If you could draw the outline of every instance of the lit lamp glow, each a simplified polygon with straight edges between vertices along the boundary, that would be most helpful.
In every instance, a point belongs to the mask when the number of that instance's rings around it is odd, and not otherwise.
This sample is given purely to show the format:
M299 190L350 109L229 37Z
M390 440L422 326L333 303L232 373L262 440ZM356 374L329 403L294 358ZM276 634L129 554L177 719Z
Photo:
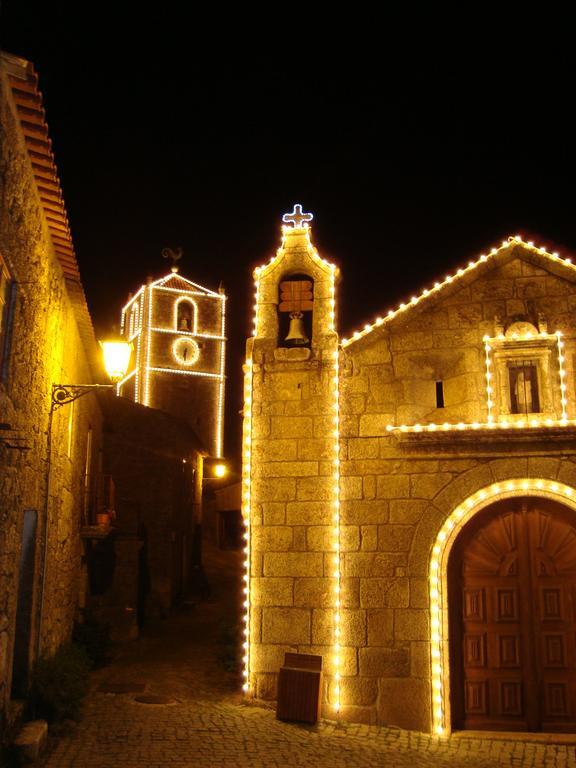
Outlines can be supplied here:
M229 472L229 467L224 458L211 456L213 457L204 457L204 464L203 483L213 483L226 477Z
M105 369L110 379L115 382L123 379L127 372L132 351L132 344L128 342L115 340L106 340L101 342L103 353Z

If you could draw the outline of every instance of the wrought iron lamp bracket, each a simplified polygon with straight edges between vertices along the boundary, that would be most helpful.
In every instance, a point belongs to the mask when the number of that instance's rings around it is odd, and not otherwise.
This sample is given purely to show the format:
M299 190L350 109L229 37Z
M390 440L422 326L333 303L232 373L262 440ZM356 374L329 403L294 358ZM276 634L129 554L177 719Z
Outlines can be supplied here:
M114 384L106 385L95 384L89 385L52 384L51 410L54 411L58 408L76 400L89 392L97 390L105 390L114 388Z

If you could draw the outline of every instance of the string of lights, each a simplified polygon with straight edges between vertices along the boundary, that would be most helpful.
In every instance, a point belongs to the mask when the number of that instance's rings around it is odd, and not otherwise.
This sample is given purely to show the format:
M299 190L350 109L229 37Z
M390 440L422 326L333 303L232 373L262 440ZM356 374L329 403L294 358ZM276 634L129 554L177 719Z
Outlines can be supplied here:
M481 265L492 259L502 250L516 244L522 244L526 247L546 257L555 262L576 270L570 258L561 258L557 252L548 252L545 247L538 247L531 241L524 241L520 235L514 235L503 241L499 247L492 248L488 254L481 254L477 260L469 262L466 267L458 269L455 275L447 275L444 281L435 283L432 288L426 288L418 295L411 298L409 302L402 303L395 309L390 309L385 317L377 317L373 323L368 323L360 330L355 331L350 338L345 338L341 340L342 347L347 347L404 312L408 309L418 304L423 300L435 294L446 286L475 270Z
M546 497L564 503L576 510L576 491L562 483L541 478L521 478L495 483L476 492L455 508L445 521L438 533L432 551L429 569L430 625L430 659L431 667L433 732L440 736L445 735L449 729L449 683L444 674L444 670L450 668L447 630L448 624L448 599L447 566L450 550L458 535L467 522L481 509L502 499L512 498L518 495Z

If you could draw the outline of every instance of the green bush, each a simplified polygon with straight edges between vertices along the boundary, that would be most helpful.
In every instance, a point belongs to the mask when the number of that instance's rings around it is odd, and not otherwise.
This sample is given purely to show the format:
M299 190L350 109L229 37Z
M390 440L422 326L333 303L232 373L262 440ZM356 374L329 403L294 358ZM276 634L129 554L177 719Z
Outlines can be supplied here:
M78 719L82 702L88 690L89 680L90 661L84 649L73 642L60 648L53 657L40 659L34 668L32 679L31 695L36 717L42 717L52 723L67 719Z
M99 667L104 665L109 659L110 648L111 644L110 637L110 625L99 621L88 612L84 617L83 621L75 623L73 634L73 641L85 650L94 667Z

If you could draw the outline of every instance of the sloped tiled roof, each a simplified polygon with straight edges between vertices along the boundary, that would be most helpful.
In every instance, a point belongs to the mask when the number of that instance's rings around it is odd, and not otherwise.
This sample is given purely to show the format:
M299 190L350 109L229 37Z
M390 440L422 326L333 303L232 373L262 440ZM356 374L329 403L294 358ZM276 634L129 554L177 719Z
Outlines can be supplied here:
M42 95L38 87L38 78L32 62L0 50L0 65L6 76L30 163L38 196L50 234L55 254L62 269L69 295L75 310L79 331L92 366L98 369L96 341L76 258L66 210L45 116Z
M31 164L37 189L51 235L55 251L62 266L65 276L80 281L80 276L73 245L66 211L46 121L41 94L38 88L38 78L33 66L30 62L2 52L2 62L8 74L8 79L17 114Z

